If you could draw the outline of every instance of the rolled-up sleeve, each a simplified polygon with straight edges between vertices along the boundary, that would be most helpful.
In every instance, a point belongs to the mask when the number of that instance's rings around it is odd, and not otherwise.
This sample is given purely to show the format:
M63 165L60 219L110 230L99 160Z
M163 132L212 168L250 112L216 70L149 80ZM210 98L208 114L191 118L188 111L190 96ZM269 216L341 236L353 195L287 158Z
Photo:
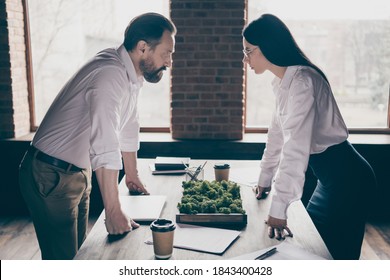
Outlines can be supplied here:
M91 135L90 138L90 156L92 169L95 170L102 167L109 169L118 170L122 169L122 164L120 148L119 133L120 129L122 98L126 91L123 87L124 82L121 79L121 73L114 67L105 67L95 74L87 92L87 96L90 106Z

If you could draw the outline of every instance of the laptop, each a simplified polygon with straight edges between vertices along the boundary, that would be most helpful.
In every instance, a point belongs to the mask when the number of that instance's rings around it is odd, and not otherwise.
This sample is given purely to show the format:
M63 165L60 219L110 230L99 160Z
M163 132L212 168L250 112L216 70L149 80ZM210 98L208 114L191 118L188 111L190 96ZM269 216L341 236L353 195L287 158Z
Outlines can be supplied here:
M151 222L156 219L160 218L161 213L166 201L166 196L160 195L139 195L135 196L120 196L119 198L121 203L121 207L125 214L137 222Z

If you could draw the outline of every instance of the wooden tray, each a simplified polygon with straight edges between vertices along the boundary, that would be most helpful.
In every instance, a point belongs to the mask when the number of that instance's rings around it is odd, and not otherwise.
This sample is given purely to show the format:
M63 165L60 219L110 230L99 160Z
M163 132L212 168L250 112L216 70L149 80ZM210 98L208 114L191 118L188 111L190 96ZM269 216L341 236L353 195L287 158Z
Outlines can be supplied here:
M227 228L242 228L246 226L247 222L247 214L234 214L236 213L228 214L219 214L221 213L205 214L199 213L197 214L176 214L176 223L181 223L197 225L204 226L212 227Z

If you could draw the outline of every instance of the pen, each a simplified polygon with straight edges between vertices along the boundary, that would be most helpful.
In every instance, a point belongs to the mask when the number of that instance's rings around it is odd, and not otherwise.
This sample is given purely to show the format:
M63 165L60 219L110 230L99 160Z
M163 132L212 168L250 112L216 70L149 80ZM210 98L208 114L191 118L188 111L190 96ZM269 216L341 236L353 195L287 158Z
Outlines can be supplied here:
M186 173L190 176L191 180L195 180L194 175L190 170L189 165L188 163L188 165L182 161L182 163L185 167L185 169Z
M277 249L278 248L274 247L264 253L255 258L255 260L263 260L269 257L275 253L276 253Z
M189 167L188 166L185 170L186 172L190 177L192 182L193 181L197 181L197 174L198 170L202 167L200 165L195 171L191 171Z
M194 176L194 172L193 174L189 169L185 172L190 176L191 180L196 181L196 177Z
M197 179L197 177L199 174L203 169L207 162L207 161L201 166L199 166L195 172L194 177L196 181Z

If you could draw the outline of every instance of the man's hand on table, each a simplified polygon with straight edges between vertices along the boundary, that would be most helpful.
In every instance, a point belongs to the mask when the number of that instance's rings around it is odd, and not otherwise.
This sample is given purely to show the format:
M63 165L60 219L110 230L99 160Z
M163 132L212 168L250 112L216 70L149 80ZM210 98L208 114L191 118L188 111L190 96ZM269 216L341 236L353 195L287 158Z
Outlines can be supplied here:
M127 175L126 178L126 183L127 187L129 190L130 194L134 195L138 195L142 194L144 195L148 195L150 194L138 176L132 176L132 177Z
M108 233L111 235L121 235L139 227L140 225L131 219L126 216L120 208L110 211L110 212L106 211L105 225Z

